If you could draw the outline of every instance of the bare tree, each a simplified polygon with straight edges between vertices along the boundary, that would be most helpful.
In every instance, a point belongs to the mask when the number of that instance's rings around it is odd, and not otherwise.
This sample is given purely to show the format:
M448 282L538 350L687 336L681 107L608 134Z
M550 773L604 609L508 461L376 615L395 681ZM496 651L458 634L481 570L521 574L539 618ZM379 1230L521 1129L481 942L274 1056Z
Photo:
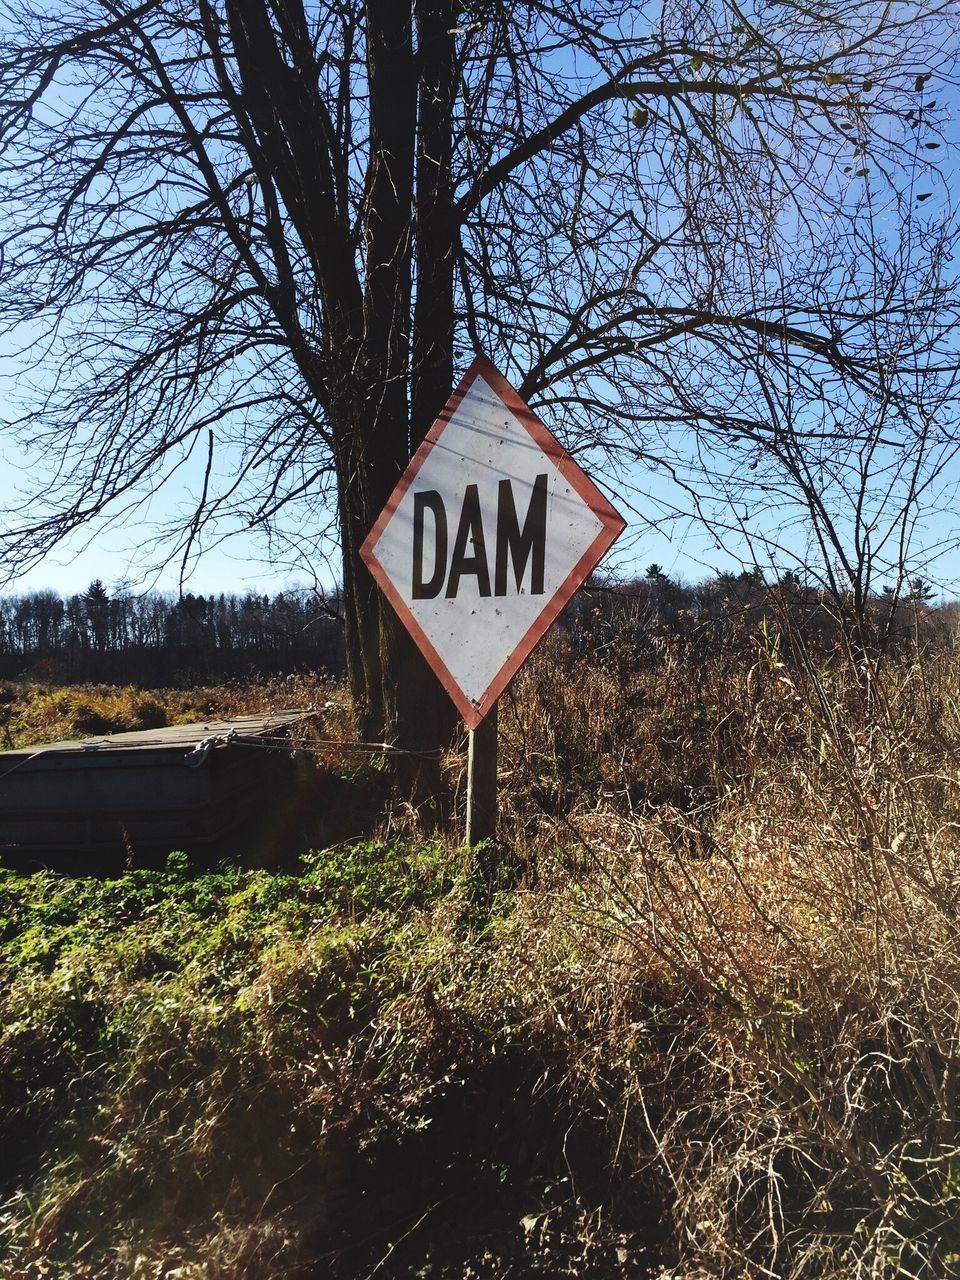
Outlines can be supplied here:
M957 545L956 509L958 436L957 276L952 264L958 230L951 210L922 211L940 183L923 156L942 147L924 120L931 101L926 87L906 113L914 160L889 183L879 147L871 146L860 123L837 190L823 189L799 222L776 228L757 269L738 285L759 317L794 310L805 292L808 321L785 329L763 323L728 336L739 374L734 376L727 353L695 363L681 357L673 382L677 411L696 424L697 457L682 442L663 449L703 520L721 543L729 537L746 546L755 563L801 568L805 580L818 582L840 625L849 658L859 663L883 652L895 613L874 608L880 586L893 580L893 601L908 593L911 576ZM728 273L717 287L739 287ZM713 477L709 493L701 481L705 469Z
M885 448L893 421L931 457L925 418L950 361L948 242L917 183L938 146L953 45L948 4L707 0L643 4L632 0L326 0L142 0L30 0L7 6L0 69L3 172L0 302L4 324L46 368L16 425L48 459L40 491L7 519L3 543L9 564L24 565L88 520L139 503L198 453L204 479L172 546L185 562L224 518L277 531L292 512L323 530L334 520L343 553L343 594L352 686L369 734L392 733L412 749L437 747L452 731L452 711L360 564L358 547L472 347L486 348L575 450L597 449L615 480L640 466L661 468L706 515L705 478L721 459L723 486L755 477L761 501L769 460L788 500L815 514L822 494L856 476L862 450ZM860 435L836 415L844 403L857 409Z

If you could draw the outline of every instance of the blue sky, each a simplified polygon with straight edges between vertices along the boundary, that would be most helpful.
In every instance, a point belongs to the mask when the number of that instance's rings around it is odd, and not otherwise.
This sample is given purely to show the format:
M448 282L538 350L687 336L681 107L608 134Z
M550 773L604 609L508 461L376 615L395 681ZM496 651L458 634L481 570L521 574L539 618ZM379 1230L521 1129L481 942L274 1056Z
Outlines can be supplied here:
M94 578L111 587L128 584L140 589L180 590L180 562L161 565L151 551L150 542L200 490L203 462L192 459L179 474L181 488L170 486L150 500L149 506L131 519L101 520L71 537L39 565L5 585L8 593L48 588L65 595L85 589ZM712 540L691 521L663 533L654 532L630 510L630 495L607 490L628 521L628 529L604 562L614 572L627 576L642 572L651 561L660 564L670 576L696 582L717 570L737 568L749 556L718 552ZM261 537L241 531L206 549L192 562L183 584L184 590L205 594L253 589L272 593L296 585L312 585L308 575L291 564L291 558L270 548ZM15 503L20 485L29 482L33 460L0 449L0 507ZM329 562L315 561L316 579L326 589L335 583L337 551L329 546Z
M29 590L47 586L64 593L82 590L96 577L111 587L124 582L141 588L184 589L203 593L257 589L271 592L311 580L287 546L266 544L262 538L243 531L221 541L209 540L182 573L178 558L165 566L155 544L161 531L192 511L203 485L205 459L198 450L144 505L127 518L116 512L66 541L42 563L7 585L7 590ZM677 493L666 478L650 477L634 462L623 476L625 491L607 490L628 521L628 530L608 559L608 566L627 577L655 561L674 577L693 582L752 561L746 540L730 533L717 540L691 519L668 519L661 512L678 505ZM12 339L0 340L0 418L12 413L18 390L30 378L43 386L44 352L32 349L23 334L20 358L10 361ZM17 455L0 435L0 508L15 504L18 490L38 481L38 459L27 450ZM951 543L960 529L952 507L946 506L919 531L918 542ZM312 551L310 569L320 586L332 587L337 575L336 548L321 538ZM960 554L952 549L928 570L933 581L953 594L960 577ZM809 558L802 529L785 533L786 551L781 567L790 567L789 554L801 562ZM214 475L228 481L235 458L218 443ZM716 474L718 485L735 487L737 476L723 473L722 462ZM758 531L777 534L774 516ZM304 527L307 545L320 531ZM589 453L579 460L589 468ZM646 487L646 498L636 497Z
M158 530L176 513L176 498L161 496L153 501L146 516L131 523L105 521L70 539L40 565L7 584L5 592L20 592L50 587L64 596L84 589L96 578L112 589L126 584L136 589L180 590L180 564L156 567L146 547L153 527ZM718 571L736 570L751 563L750 549L731 540L724 550L693 519L673 521L667 533L649 528L650 509L639 519L628 496L606 489L629 523L624 535L605 560L604 567L624 578L641 574L652 561L658 563L670 577L692 583L708 578ZM282 556L273 555L260 537L241 532L202 552L183 582L183 589L198 594L255 591L273 593L287 589L317 585L328 590L336 582L336 550L330 547L330 563L316 562L316 581ZM931 569L930 576L942 596L956 597L960 580L960 555L953 550ZM0 480L0 504L14 497L17 469L5 458ZM929 534L938 538L957 533L958 523L947 513L927 525ZM794 551L800 560L806 557L806 547L798 540Z

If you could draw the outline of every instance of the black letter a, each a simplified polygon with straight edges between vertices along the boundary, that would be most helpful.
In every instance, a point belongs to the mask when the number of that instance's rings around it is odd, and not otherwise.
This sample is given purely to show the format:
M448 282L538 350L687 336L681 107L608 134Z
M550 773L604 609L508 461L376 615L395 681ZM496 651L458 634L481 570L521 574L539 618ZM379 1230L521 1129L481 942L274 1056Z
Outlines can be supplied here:
M465 575L476 575L478 593L482 598L490 595L489 571L486 556L485 543L477 484L468 484L465 489L459 525L451 558L450 574L445 594L447 598L456 598L461 577ZM473 555L466 555L468 541L472 543Z

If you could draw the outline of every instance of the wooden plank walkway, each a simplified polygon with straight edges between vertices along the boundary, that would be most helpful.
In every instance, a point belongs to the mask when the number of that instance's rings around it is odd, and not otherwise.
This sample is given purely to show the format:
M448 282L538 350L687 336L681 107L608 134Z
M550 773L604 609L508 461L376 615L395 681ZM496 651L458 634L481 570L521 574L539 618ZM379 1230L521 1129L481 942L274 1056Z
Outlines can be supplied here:
M170 726L149 730L139 730L11 749L0 752L0 780L8 767L25 758L34 759L52 754L127 751L139 751L193 749L207 738L230 735L245 739L256 739L286 731L294 724L302 722L313 714L308 710L287 710L241 716L233 718Z

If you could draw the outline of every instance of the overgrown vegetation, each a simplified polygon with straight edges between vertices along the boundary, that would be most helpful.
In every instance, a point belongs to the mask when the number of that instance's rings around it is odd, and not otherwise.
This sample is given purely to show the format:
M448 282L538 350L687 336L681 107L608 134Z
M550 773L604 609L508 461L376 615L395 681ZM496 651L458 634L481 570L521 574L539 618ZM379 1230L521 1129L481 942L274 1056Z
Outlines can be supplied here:
M74 738L161 727L286 708L307 709L338 703L337 714L349 719L346 702L332 681L322 676L303 675L252 682L231 681L212 686L181 689L143 690L132 685L122 688L109 685L84 684L62 687L34 681L0 681L0 727L6 748L23 747Z
M960 1148L957 1141L960 993L958 790L960 660L950 649L889 661L876 678L767 625L723 651L608 642L585 668L569 637L555 634L524 670L501 708L504 844L467 855L455 842L424 844L400 807L370 840L320 851L279 873L226 868L198 876L176 855L165 869L101 881L4 874L0 886L3 1037L0 1044L5 1273L15 1277L503 1277L520 1275L825 1278L960 1275Z

